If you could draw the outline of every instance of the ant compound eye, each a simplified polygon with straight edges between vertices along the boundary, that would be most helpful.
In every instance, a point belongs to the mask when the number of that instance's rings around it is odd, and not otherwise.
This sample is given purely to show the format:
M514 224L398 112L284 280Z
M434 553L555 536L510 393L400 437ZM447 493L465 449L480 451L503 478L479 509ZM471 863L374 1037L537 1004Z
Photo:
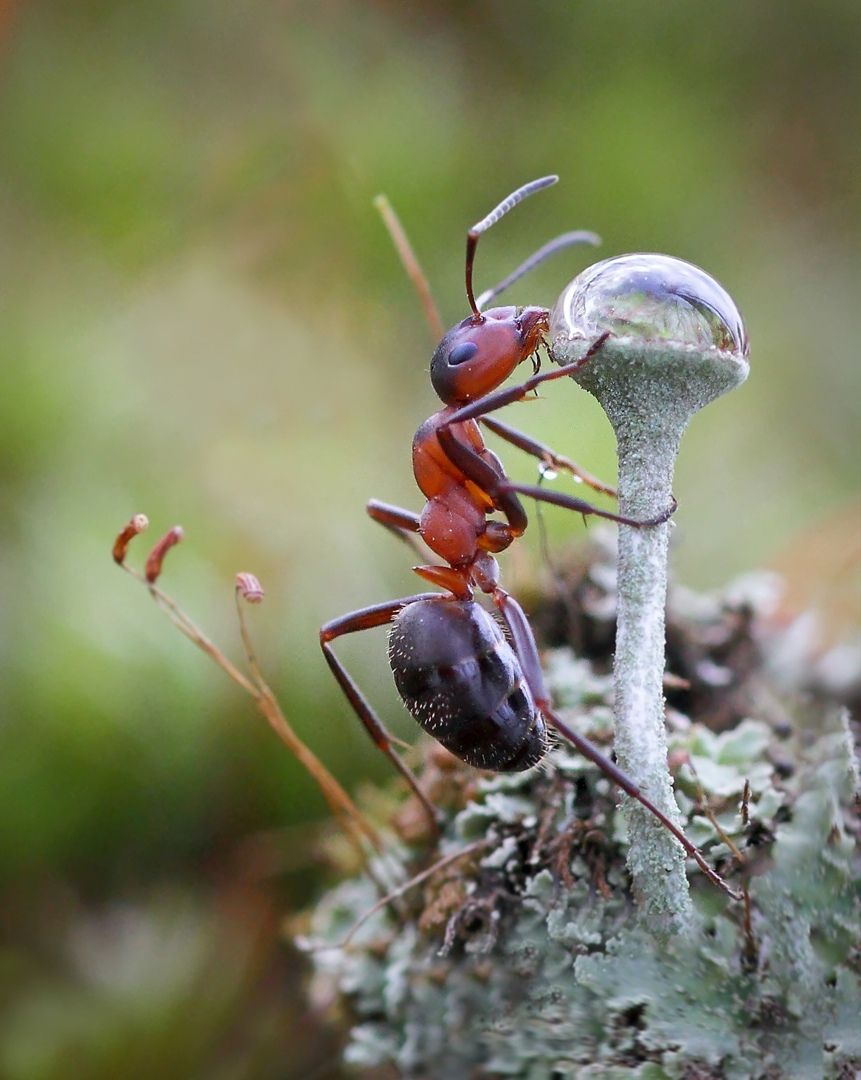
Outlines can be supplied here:
M447 359L449 366L457 366L469 360L475 355L478 350L478 346L475 342L467 341L454 346L449 353Z

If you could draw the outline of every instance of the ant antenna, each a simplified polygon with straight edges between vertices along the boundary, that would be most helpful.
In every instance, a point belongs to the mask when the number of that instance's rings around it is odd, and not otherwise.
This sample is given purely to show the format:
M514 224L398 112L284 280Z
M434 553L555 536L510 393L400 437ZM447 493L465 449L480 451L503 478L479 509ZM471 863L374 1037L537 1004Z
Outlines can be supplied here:
M579 230L564 233L548 242L532 254L524 262L492 288L485 291L477 298L476 305L480 312L489 301L502 293L522 277L530 272L548 258L567 247L579 244L600 245L602 239L597 234L589 231Z
M509 195L484 218L474 225L467 234L465 273L466 291L474 321L481 321L482 317L473 292L473 267L476 249L480 236L495 224L508 212L524 199L538 191L557 183L559 176L549 175L527 183Z

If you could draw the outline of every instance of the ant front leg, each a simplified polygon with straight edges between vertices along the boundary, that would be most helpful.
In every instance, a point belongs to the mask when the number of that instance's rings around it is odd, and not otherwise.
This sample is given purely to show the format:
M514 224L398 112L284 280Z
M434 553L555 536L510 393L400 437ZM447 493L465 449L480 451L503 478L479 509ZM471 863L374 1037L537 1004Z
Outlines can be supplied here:
M340 636L389 624L403 607L419 601L438 598L439 593L423 593L368 607L347 614L324 625L320 630L320 643L325 658L335 678L354 711L378 748L382 750L405 779L419 800L429 819L435 833L440 830L435 808L421 789L415 776L392 747L392 738L342 663L335 654L330 643Z
M483 419L489 414L524 397L541 383L572 374L583 367L600 349L609 336L609 332L601 336L580 360L552 371L536 374L518 386L492 392L456 410L437 431L437 437L448 458L460 471L489 495L501 511L508 516L513 538L521 535L527 524L525 511L516 496L519 491L540 501L551 502L564 507L636 527L649 526L664 523L675 510L675 501L666 513L658 518L640 521L597 508L585 501L546 490L535 486L515 485L504 476L500 476L473 451L456 439L451 430L452 425L470 420ZM528 450L531 440L515 432ZM536 448L547 449L533 443Z
M688 856L693 858L706 876L733 899L742 900L709 865L700 851L684 834L637 786L623 771L603 754L587 739L561 720L554 711L544 680L535 639L524 611L517 601L503 589L497 587L491 596L510 630L515 652L520 662L526 683L539 710L549 724L553 727L585 757L592 762L615 784L652 814L679 842Z
M479 419L507 405L523 399L529 393L543 383L575 374L585 366L600 350L611 335L608 331L599 337L579 360L552 370L535 374L520 385L493 391L459 408L447 418L447 424L455 424L472 419Z

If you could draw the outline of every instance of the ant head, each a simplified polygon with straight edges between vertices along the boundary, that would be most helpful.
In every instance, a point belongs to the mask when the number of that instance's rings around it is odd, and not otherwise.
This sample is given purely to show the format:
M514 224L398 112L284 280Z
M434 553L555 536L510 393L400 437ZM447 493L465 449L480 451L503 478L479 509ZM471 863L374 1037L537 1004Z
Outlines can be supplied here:
M518 364L535 353L549 327L549 311L535 307L498 307L477 316L470 316L450 330L438 345L431 362L431 382L438 396L447 404L465 404L495 389L509 376Z
M522 200L537 191L556 183L559 177L547 176L526 184L508 196L484 218L471 228L467 235L465 274L466 294L473 314L448 332L437 347L431 363L431 381L439 397L448 404L462 404L475 399L499 386L521 361L534 353L549 327L549 312L539 308L500 307L482 313L473 292L473 268L476 250L481 235Z

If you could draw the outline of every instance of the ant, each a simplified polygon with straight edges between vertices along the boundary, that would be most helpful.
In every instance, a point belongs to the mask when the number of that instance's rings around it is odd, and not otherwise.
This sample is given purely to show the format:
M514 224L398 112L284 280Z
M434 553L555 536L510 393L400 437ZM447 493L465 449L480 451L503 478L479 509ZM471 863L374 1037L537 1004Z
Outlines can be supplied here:
M465 268L466 295L472 312L443 336L432 357L429 377L444 406L421 425L412 442L414 478L427 501L420 515L373 499L366 505L369 516L410 543L418 536L444 563L412 567L416 574L445 592L423 592L356 610L324 624L319 635L324 656L338 684L373 740L405 778L425 810L435 833L439 827L436 810L392 745L393 740L331 646L340 636L391 624L388 653L397 690L415 720L450 752L473 767L500 772L524 771L540 763L550 746L548 728L554 728L622 790L642 804L671 832L709 878L726 891L730 890L676 825L646 797L624 772L553 712L532 631L521 605L501 586L496 556L523 534L529 521L517 494L639 528L657 526L671 517L676 502L652 520L636 520L594 507L582 500L536 486L511 484L498 457L486 447L477 423L480 419L505 440L545 462L567 469L600 491L615 493L565 458L513 428L485 418L502 407L524 398L542 383L572 375L599 353L609 334L601 335L578 361L540 373L537 351L549 329L549 310L538 307L497 307L483 312L480 307L552 253L574 242L598 242L592 233L568 233L547 244L477 302L473 290L473 267L479 238L522 200L559 179L549 175L518 188L468 231ZM517 386L498 389L521 362L533 360L533 375ZM474 598L476 590L490 598L507 630ZM433 303L425 289L426 308L433 312Z

